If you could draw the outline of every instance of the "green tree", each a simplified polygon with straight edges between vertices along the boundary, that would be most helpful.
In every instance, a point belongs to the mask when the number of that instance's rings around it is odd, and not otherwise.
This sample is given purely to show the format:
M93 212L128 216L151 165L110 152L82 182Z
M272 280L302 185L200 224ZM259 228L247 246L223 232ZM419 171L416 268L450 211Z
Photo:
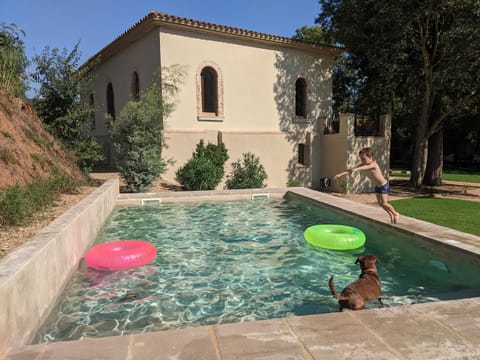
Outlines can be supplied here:
M353 59L353 64L364 84L360 96L365 106L376 113L395 112L400 110L409 114L410 126L415 127L411 173L411 182L418 187L422 181L435 185L441 173L441 141L428 142L434 135L439 136L446 120L478 112L480 81L480 3L475 0L400 0L396 2L348 0L320 0L322 12L317 20L320 25L328 30L330 35L346 47ZM424 178L427 167L427 160L430 164L429 174Z
M91 73L89 68L79 68L78 63L80 59L79 44L76 44L70 53L65 48L61 52L57 49L45 48L41 55L34 56L33 60L36 66L36 70L33 75L33 80L40 84L37 97L32 100L39 116L46 125L49 131L76 155L78 165L86 173L90 172L94 164L103 158L100 154L100 146L89 133L90 120L96 109L85 100L90 91Z
M0 26L0 88L19 97L24 97L27 88L26 81L26 70L28 63L24 48L24 44L21 37L25 36L25 32L14 24L7 25L3 22Z
M354 104L357 98L357 90L360 85L354 67L349 65L352 59L347 52L336 58L333 68L333 87L332 92L333 94L332 105L334 113L343 112L353 112ZM296 32L292 39L318 44L334 45L335 41L331 37L327 31L318 26L304 26L296 30Z
M318 26L304 26L295 30L295 34L291 39L299 40L311 43L320 44L331 45L332 43L331 38L329 38L327 32L322 28Z
M178 182L188 190L214 190L221 181L224 175L224 165L228 158L228 152L224 144L217 145L209 143L205 146L203 138L197 145L191 159L183 166L177 170L176 175Z
M243 154L243 161L238 160L232 163L232 173L227 177L226 185L228 189L237 189L260 188L265 187L264 181L268 178L267 174L263 166L260 162L260 158L256 156L252 153L248 152Z
M126 183L128 191L141 192L148 188L159 175L165 171L166 163L162 158L164 120L174 111L175 107L174 97L183 81L185 74L182 68L175 65L164 69L154 75L152 82L148 89L141 93L138 100L129 101L122 110L115 122L112 122L112 141L119 160L118 170Z

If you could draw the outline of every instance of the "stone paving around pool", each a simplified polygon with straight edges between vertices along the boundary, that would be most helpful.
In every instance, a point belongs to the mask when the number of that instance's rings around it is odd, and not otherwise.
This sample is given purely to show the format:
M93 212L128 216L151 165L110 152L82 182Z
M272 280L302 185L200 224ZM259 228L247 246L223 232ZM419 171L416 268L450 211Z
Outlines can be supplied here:
M175 359L210 360L231 359L270 359L274 360L291 359L363 359L367 360L384 359L414 359L423 360L480 359L480 298L471 299L360 311L307 316L214 326L194 327L179 330L66 342L30 346L10 352L5 359L10 360L50 359L67 360L115 359L136 360Z
M182 359L366 359L480 359L480 297L359 311L305 316L244 323L187 328L179 330L35 345L23 345L11 347L5 356L7 360L86 359L123 359L127 360ZM480 261L480 239L479 237L402 216L400 224L394 226L401 231L413 232L443 246L454 247ZM391 227L380 207L361 204L305 188L289 188L272 190L264 189L260 192L271 192L278 195L287 192L310 201L318 201L368 219L372 219ZM118 198L118 203L138 203L146 199L160 199L164 201L178 201L227 197L233 195L246 196L248 192L236 192L219 191L211 192L146 194L142 196L121 194Z

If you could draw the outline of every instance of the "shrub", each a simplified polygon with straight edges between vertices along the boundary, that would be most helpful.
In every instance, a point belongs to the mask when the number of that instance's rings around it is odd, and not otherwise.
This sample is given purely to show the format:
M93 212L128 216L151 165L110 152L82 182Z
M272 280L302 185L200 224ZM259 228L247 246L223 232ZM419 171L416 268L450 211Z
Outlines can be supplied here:
M77 144L73 151L75 155L76 163L85 174L89 174L92 170L95 163L103 159L103 157L101 154L101 145L92 137L86 137L81 141Z
M7 189L0 193L0 224L4 226L15 226L24 224L34 213L53 204L58 197L59 193L66 193L75 191L76 188L81 185L80 181L69 178L64 172L58 171L54 171L52 176L34 183L24 186L16 185Z
M289 179L287 183L287 187L297 187L301 186L301 182L299 180L295 179Z
M160 97L157 98L147 91L145 95L141 97L138 102L132 101L127 104L120 114L118 121L114 125L112 135L113 144L119 158L119 164L118 169L125 182L128 191L141 192L150 186L153 182L165 169L165 163L161 160L162 127L161 118L162 114L161 101Z
M232 164L232 173L227 177L226 185L228 189L236 189L259 188L265 187L264 181L268 178L267 174L263 166L260 162L260 159L253 154L248 152L243 154L243 164L240 159L233 163Z
M24 41L20 38L25 36L25 32L14 24L6 25L8 24L2 23L0 25L0 88L19 97L24 97L27 88L26 77L26 71L28 64L28 60L25 51Z
M342 178L338 180L338 183L342 189L343 192L347 194L351 193L350 192L350 185L348 179Z
M34 56L33 60L36 67L36 71L32 75L34 81L40 85L37 96L33 99L34 107L48 130L70 150L79 157L77 163L84 173L90 172L95 163L104 158L100 153L100 147L92 136L86 131L95 112L95 106L81 99L87 97L90 93L91 83L93 76L88 66L78 67L81 56L78 42L71 52L63 51L46 47L41 55ZM45 146L44 140L32 133L29 137L40 146Z
M212 161L207 158L201 157L197 157L189 160L182 168L177 171L177 180L188 190L211 190L215 189L222 177L221 169L215 165Z
M221 181L224 175L224 165L228 158L228 152L224 144L216 145L209 143L206 147L204 144L203 138L196 147L196 151L192 154L192 158L182 167L176 171L177 181L188 190L212 190L216 188Z
M183 78L183 70L177 67L161 69L171 75L169 79L165 79L161 84L160 77L157 73L152 85L144 92L140 94L140 99L129 101L122 110L117 121L112 122L112 141L119 160L119 172L126 183L128 191L141 192L148 188L159 175L165 171L166 165L161 156L163 141L163 119L169 115L174 109L174 104L169 100L178 89L179 85ZM162 85L167 88L162 97ZM171 71L177 76L172 78Z
M14 141L13 135L7 131L3 130L0 131L4 137L9 139L13 141Z
M28 202L28 198L24 195L25 191L24 193L19 185L14 186L9 188L0 194L0 223L5 226L22 224L24 220L28 215L27 211L29 210Z
M4 147L0 148L0 160L3 160L7 165L10 164L17 164L17 161L14 155L8 148L2 148Z

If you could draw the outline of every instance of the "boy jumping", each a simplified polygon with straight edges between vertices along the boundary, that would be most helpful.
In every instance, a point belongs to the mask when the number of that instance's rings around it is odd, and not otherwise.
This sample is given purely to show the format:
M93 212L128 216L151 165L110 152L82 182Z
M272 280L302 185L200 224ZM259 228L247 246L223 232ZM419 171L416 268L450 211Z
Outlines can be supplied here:
M375 192L378 203L389 215L392 224L398 223L400 215L388 202L389 184L382 174L382 173L377 163L373 158L372 148L368 147L360 150L359 155L361 160L361 164L349 169L334 176L334 180L344 176L352 174L355 171L366 171L367 176L375 185Z

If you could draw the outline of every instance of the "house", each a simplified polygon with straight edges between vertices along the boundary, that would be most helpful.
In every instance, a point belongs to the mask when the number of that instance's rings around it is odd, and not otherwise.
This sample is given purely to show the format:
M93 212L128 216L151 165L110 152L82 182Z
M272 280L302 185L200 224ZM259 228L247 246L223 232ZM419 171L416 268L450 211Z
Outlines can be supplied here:
M173 162L162 176L166 181L175 181L175 172L190 159L195 148L201 139L206 143L224 143L230 157L226 165L226 174L230 172L232 162L242 158L242 153L251 152L259 157L268 175L267 183L268 187L282 187L289 183L315 188L320 188L320 179L331 177L348 163L349 151L356 146L347 145L347 131L341 124L352 122L352 117L341 117L339 134L325 135L325 127L332 118L332 66L335 57L344 50L337 47L306 43L288 38L184 18L153 11L92 57L90 61L98 60L90 102L97 107L92 133L103 145L107 165L114 165L115 160L109 141L107 114L115 118L125 104L149 86L153 74L158 68L179 65L186 71L186 78L176 97L176 110L165 121L165 135L167 146L162 153L162 157Z

